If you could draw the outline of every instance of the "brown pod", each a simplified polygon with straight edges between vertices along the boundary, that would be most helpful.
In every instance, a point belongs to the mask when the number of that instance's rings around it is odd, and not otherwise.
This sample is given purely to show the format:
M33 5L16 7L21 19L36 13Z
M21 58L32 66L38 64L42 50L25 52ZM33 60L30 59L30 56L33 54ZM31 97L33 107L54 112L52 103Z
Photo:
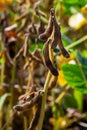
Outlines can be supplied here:
M34 37L38 36L37 35L37 25L35 25L34 23L28 26L28 28L29 36Z
M14 58L13 60L15 61L17 59L21 56L24 50L24 47L22 47L18 52Z
M19 100L18 98L19 102L20 102L24 103L25 101L29 102L33 97L34 99L35 93L33 91L29 96L29 93L26 94L28 95L25 94L19 97Z
M13 109L19 111L25 111L29 109L34 106L33 102L29 101L31 102L27 102L23 104L14 106Z
M37 34L36 43L38 43L40 39L39 40L39 35L43 33L44 33L45 30L44 23L41 19L40 22L40 23L37 29Z
M37 109L35 113L31 123L28 130L34 130L38 123L40 115L41 105L42 101L42 97L41 97L38 104L37 105Z
M45 30L43 21L41 19L40 24L37 31L38 31L38 35L42 34L42 32L43 34Z
M53 49L56 48L57 44L57 37L58 39L57 35L58 35L56 31L55 32L55 27L53 30L53 39L51 45L52 50Z
M32 99L28 102L27 100L24 104L24 101L23 104L20 104L13 107L14 110L20 111L24 111L28 110L34 106L34 105L38 104L39 99L40 99L43 94L43 91L39 91L39 93L38 91L34 97L32 97Z
M50 90L51 89L55 87L57 82L58 77L56 76L52 76L51 80L50 81L48 89Z
M14 65L12 58L11 58L7 49L6 48L4 54L5 52L5 58L6 62L10 68L11 67Z
M57 22L56 21L55 17L54 16L53 20L54 34L54 38L52 42L51 48L54 49L58 43L59 49L60 47L61 53L62 53L64 57L69 58L70 55L69 54L65 48L64 47L61 39L61 35L60 28Z
M51 15L50 17L47 29L46 28L45 32L39 35L39 39L45 41L49 38L52 33L53 28L53 24L52 17Z
M58 76L58 71L57 70L53 65L50 59L49 54L49 45L51 41L51 39L48 39L44 46L43 50L44 60L44 61L46 65L49 69L53 75Z
M58 40L58 44L61 51L61 52L65 58L69 58L70 56L68 52L64 47L61 39L59 37Z
M55 16L55 12L54 8L51 8L50 10L50 14L53 18Z

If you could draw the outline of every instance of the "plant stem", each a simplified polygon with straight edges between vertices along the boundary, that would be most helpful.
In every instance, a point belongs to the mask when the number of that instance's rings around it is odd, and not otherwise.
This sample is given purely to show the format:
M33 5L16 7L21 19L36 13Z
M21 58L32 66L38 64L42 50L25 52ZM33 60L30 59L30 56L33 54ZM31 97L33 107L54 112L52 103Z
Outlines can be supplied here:
M77 45L78 45L84 41L87 40L87 35L85 35L85 36L78 40L67 46L66 49L68 50L76 46Z
M3 89L4 76L5 66L5 57L2 57L2 61L1 66L3 68L1 68L0 81L0 89ZM4 44L3 46L1 35L0 36L0 43L1 45L0 44L1 47L2 52L4 49Z
M46 100L47 92L50 80L52 75L50 71L49 70L47 77L44 87L44 93L42 99L42 103L40 115L38 126L38 130L42 130L43 121L44 117L45 109Z
M23 117L24 123L24 130L27 130L27 120L26 116Z
M10 89L11 97L9 105L10 108L12 108L13 104L13 100L14 96L13 91L14 91L14 87L12 86L14 83L16 70L16 63L14 63L14 65L11 71L11 88Z
M49 71L47 75L46 81L44 85L44 93L42 99L42 103L40 115L38 126L38 130L42 130L43 120L44 119L45 107L46 102L47 92L50 80L52 77L52 75L50 71ZM53 64L54 58L53 53L53 49L51 49L51 45L49 45L49 52L50 58Z
M14 87L12 86L14 83L16 70L16 63L15 63L11 71L11 78L10 85L11 83L10 90L11 96L7 109L6 119L7 121L10 114L10 110L12 109L14 97ZM8 121L6 125L6 130L9 130L9 127L10 123L13 123L12 122L12 120L9 121L11 122L9 123Z
M77 62L78 62L79 68L81 72L82 76L86 86L87 88L87 82L86 77L84 73L83 69L80 62L78 58L76 58Z
M61 21L62 15L62 0L59 0L55 10L56 14L58 15L57 20L59 23Z
M0 84L0 89L3 89L4 75L5 63L5 62L4 60L2 64L1 75L1 84L0 82L1 86Z
M69 86L66 86L65 90L59 95L55 102L58 103L60 103L61 100L64 96L68 90L69 88Z

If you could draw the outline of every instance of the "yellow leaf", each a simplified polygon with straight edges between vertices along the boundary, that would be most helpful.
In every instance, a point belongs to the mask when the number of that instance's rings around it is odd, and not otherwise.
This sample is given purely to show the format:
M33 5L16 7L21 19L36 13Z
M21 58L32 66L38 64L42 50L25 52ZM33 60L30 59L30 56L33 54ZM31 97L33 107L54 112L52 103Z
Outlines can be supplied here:
M83 14L87 14L87 4L81 8L81 11Z
M0 0L0 4L11 4L13 1L14 0Z
M71 56L69 58L65 58L63 55L57 56L57 61L56 59L58 67L59 68L61 68L63 64L67 63L72 60L74 59L74 54L73 53L69 55Z
M61 87L62 86L66 85L67 82L66 81L64 78L63 71L61 70L59 70L58 83Z
M72 124L72 122L68 117L64 116L65 117L59 117L57 121L58 129L57 130L59 129L64 130Z
M54 125L55 123L55 118L50 118L49 120L50 124Z
M8 5L12 4L13 0L0 0L0 11L2 11L2 12L6 10Z
M61 69L62 66L66 63L71 62L74 58L74 54L73 53L69 55L71 56L69 58L65 58L63 55L56 57L59 59L55 61L58 61L57 66L58 64L58 68L60 68L59 72L58 81L57 81L60 86L65 86L67 83L64 77L63 72Z

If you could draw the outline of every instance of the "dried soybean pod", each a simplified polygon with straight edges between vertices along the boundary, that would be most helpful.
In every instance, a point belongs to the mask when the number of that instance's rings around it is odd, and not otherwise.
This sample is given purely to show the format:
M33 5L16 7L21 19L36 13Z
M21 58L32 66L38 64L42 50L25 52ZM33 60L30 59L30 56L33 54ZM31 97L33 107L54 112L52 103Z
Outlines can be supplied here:
M58 76L58 71L57 70L53 65L50 59L49 52L49 44L51 43L51 39L48 39L44 46L43 51L44 61L46 65L54 76Z
M29 24L28 29L29 35L32 37L36 37L37 33L37 27L34 23L30 25Z
M23 95L18 98L19 101L22 101L22 103L26 101L28 101L29 102L33 97L34 99L35 93L33 92L29 95L28 93Z
M40 115L41 105L42 101L42 97L41 97L38 104L37 105L37 109L31 123L28 130L34 130L38 123Z
M70 55L69 54L65 48L64 47L61 39L61 35L60 28L57 22L55 17L53 17L53 24L54 34L54 38L51 45L51 48L54 49L58 43L58 45L64 57L69 58Z
M57 44L57 42L55 38L57 32L56 31L55 32L53 28L53 39L51 45L52 50L53 49L56 48Z
M49 38L52 33L53 27L52 15L50 13L50 17L47 29L46 28L45 32L39 35L39 39L43 40L44 41L45 41Z
M37 31L38 31L38 35L42 34L42 32L43 34L45 30L43 21L41 19L40 24Z
M54 8L51 8L50 10L50 14L53 18L55 16L55 12Z
M12 67L14 65L13 62L12 58L11 58L7 49L5 49L4 54L5 54L5 58L7 62L6 63L10 66L8 67Z
M37 29L37 34L36 43L38 43L40 39L39 40L39 35L43 33L44 33L45 30L44 23L41 19L40 22L40 23Z
M29 102L25 102L25 103L14 106L13 109L19 111L24 111L28 110L34 106L34 105L38 104L39 99L40 99L43 94L43 91L38 91L40 92L37 92L33 99L32 98Z
M27 102L23 104L16 105L12 108L15 110L20 111L25 111L33 107L34 105L35 104L31 101L29 102Z
M50 90L51 89L55 87L57 82L58 77L56 76L52 76L51 80L50 81L48 89Z
M24 45L18 52L14 58L13 61L14 59L14 61L20 57L20 54L21 56L24 50Z
M67 50L63 47L63 43L62 43L61 39L58 38L58 44L61 51L61 52L65 58L69 58L70 56ZM61 44L60 45L60 43L61 43Z
M52 39L53 39L51 44L51 48L54 49L57 45L57 41L54 40L56 40L55 37L57 32L55 31L54 24L53 25L53 31L52 35L53 33L52 37L53 35ZM51 8L50 11L50 13L52 17L52 21L56 20L55 19L55 13L54 8Z
M53 39L51 45L52 50L53 49L57 46L58 42L58 34L57 33L59 32L56 32L56 28L57 27L53 26ZM53 22L55 18L53 16Z

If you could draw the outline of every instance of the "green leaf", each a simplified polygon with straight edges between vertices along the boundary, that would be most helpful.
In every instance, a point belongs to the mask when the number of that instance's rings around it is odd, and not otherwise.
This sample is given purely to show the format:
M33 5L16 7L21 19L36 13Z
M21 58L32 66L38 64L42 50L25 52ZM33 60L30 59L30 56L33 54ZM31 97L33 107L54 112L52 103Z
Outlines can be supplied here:
M73 93L74 98L77 102L77 103L78 108L81 112L83 108L83 95L80 91L76 90L74 90Z
M44 45L43 42L39 42L41 43L38 43L38 47L41 51L42 50Z
M54 1L53 6L55 9L57 7L58 3L58 1Z
M10 96L10 93L7 93L3 95L0 97L0 112L1 112L5 101L8 96Z
M77 103L73 96L71 95L67 95L63 97L65 98L62 99L62 102L61 102L65 109L70 108L77 108Z
M4 58L0 58L0 63L4 63L5 61L5 59Z
M36 44L32 44L30 47L30 51L33 52L36 48Z
M35 43L31 44L30 49L31 52L33 52L37 47L38 46L39 49L42 50L43 47L44 46L43 42L37 43L36 45ZM38 45L37 45L38 44Z
M83 93L87 93L87 89L86 84L82 75L81 71L79 67L79 65L75 64L65 64L62 68L64 75L65 78L68 84L72 87L77 89ZM86 78L87 80L87 66L82 66L82 69L84 73L84 75Z
M62 34L62 39L64 46L67 46L71 44L72 42L66 35Z
M87 50L83 50L83 52L82 53L85 58L87 58Z
M77 52L77 57L80 62L82 65L86 65L87 67L87 58L86 58L83 56L82 55L80 52Z
M78 4L79 0L64 0L63 2L66 4L70 4L70 5L74 4Z
M64 5L65 4L72 5L81 5L82 6L86 4L87 2L87 0L79 0L81 1L77 0L63 0Z
M62 67L65 79L67 80L70 85L75 86L79 86L84 85L84 83L82 75L78 66L79 65L67 64Z

